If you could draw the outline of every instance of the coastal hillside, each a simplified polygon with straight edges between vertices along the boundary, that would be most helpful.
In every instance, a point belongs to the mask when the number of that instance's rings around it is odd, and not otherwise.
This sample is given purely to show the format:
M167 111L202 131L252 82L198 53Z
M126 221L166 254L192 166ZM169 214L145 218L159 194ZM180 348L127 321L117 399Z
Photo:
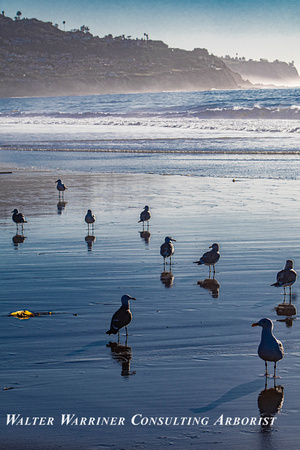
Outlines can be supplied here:
M243 79L247 80L253 84L283 86L300 86L300 78L296 68L293 62L289 63L283 62L278 60L271 62L265 59L260 59L259 61L247 60L244 58L232 58L228 56L221 59L231 70L240 74Z
M21 19L18 15L14 20L1 13L0 18L0 97L69 95L164 91L222 89L232 89L251 86L250 82L245 82L239 74L234 72L219 58L209 54L206 49L195 49L191 51L170 48L163 42L150 40L146 34L140 39L134 39L125 35L114 37L110 35L101 38L90 33L88 27L82 26L80 30L64 31L49 22L45 23L36 19Z

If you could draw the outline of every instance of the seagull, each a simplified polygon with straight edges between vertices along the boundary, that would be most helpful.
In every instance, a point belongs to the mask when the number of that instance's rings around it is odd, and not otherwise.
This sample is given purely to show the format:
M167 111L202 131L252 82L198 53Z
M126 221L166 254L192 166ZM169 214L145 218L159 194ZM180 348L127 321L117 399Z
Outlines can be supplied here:
M126 294L121 297L122 306L115 312L111 320L111 322L110 329L105 333L109 335L118 333L118 337L119 335L119 330L125 326L126 332L126 336L128 336L127 327L130 323L132 319L132 314L130 310L129 301L130 300L136 300L135 298L130 296Z
M295 283L297 276L297 274L295 270L293 270L293 261L291 260L287 260L286 263L285 268L277 273L277 282L270 286L281 287L283 286L284 290L284 296L286 293L285 287L288 286L290 287L290 296L291 294L291 286Z
M265 370L266 368L265 376L269 375L267 371L267 361L274 361L274 378L276 378L276 363L284 357L284 351L282 343L274 336L272 332L273 326L273 322L267 318L263 318L258 322L252 324L252 327L258 326L262 327L261 341L258 349L258 353L259 357L265 361Z
M61 192L64 194L64 192L67 188L64 183L62 183L61 179L59 179L55 181L57 184L57 189L59 192L59 196Z
M203 254L199 261L195 261L193 262L199 265L205 264L204 265L209 265L209 271L211 271L211 266L213 266L214 273L215 271L215 264L219 261L220 257L219 248L219 244L215 243L209 248L212 248L212 250Z
M165 242L161 245L160 250L160 254L163 256L164 260L164 265L165 263L165 259L168 257L170 257L170 265L171 263L171 257L174 253L174 247L172 243L172 241L176 242L176 240L170 237L166 237L165 240Z
M87 213L85 217L85 221L88 225L88 229L89 229L89 225L92 224L92 229L93 229L95 221L96 221L95 215L91 213L93 212L89 209L87 212Z
M140 219L138 223L143 222L143 226L144 226L144 222L147 222L148 227L149 225L149 221L151 217L150 209L149 206L145 206L143 211L142 211L140 215Z
M12 218L13 222L15 222L17 226L17 231L18 229L18 225L21 224L22 224L22 232L23 230L23 224L27 222L24 216L21 212L18 211L18 209L15 209L11 212L13 213Z

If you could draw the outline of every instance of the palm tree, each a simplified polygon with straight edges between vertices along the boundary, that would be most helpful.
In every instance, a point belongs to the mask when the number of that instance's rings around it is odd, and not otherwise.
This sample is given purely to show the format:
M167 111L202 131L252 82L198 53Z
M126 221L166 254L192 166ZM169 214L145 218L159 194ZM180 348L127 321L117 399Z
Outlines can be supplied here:
M20 20L22 13L21 11L17 11L16 16L18 21L19 20Z
M64 26L64 32L65 30L65 26L66 22L64 21L62 22Z

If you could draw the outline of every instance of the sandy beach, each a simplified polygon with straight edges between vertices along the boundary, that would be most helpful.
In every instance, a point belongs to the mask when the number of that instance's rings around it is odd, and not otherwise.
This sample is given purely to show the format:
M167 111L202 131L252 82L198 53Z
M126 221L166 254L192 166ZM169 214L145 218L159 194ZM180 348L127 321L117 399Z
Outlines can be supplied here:
M299 206L300 180L215 178L149 174L77 173L23 169L6 166L1 170L13 173L0 175L0 233L2 286L1 291L2 314L0 318L2 363L1 368L0 445L4 449L165 449L208 448L212 449L245 448L298 449L299 405L299 354L300 332L296 315L278 315L276 308L283 303L283 289L271 287L288 258L294 261L296 271L300 271L300 211ZM263 361L256 355L262 329L250 327L264 316L274 321L274 335L284 344L285 356L277 365L278 380L269 379L266 392ZM116 337L106 335L112 315L121 305L121 296L127 293L136 298L130 305L133 316L127 343L122 329L119 346ZM209 280L209 267L192 264L215 242L219 243L221 256L214 279ZM159 249L167 235L176 239L172 267L167 263L165 271ZM16 227L11 218L13 208L18 208L26 217L23 236L16 237ZM140 213L146 204L151 208L150 235L142 234L143 228L138 222ZM12 311L24 310L53 313L23 320L8 316ZM97 217L93 238L89 237L84 217L89 208ZM60 202L55 182L60 177L68 188ZM292 288L291 302L297 310L299 286L297 282ZM275 419L269 427L258 422L266 412ZM205 280L206 289L196 283Z

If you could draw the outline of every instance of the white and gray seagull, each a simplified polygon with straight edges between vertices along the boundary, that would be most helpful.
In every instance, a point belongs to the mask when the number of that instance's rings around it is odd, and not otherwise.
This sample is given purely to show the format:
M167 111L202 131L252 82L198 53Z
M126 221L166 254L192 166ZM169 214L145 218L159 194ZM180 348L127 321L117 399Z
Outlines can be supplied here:
M62 192L63 197L64 196L64 192L67 188L64 183L63 183L61 179L59 179L55 181L57 184L57 189L59 192L59 196Z
M287 260L286 263L285 268L277 273L277 279L276 283L272 284L271 286L279 287L283 287L284 289L284 294L285 296L286 292L285 288L288 286L290 287L290 296L291 294L291 287L295 282L297 277L297 273L296 272L293 268L293 261L291 260Z
M174 247L171 241L176 242L176 240L170 237L166 237L165 240L165 242L161 245L160 250L160 254L163 256L164 260L164 264L165 266L165 261L169 256L170 260L170 265L171 263L171 258L174 253Z
M140 215L140 221L139 219L138 223L143 222L143 227L144 225L144 223L147 222L147 226L149 227L149 221L151 217L150 209L149 206L146 205Z
M15 209L11 212L13 213L12 218L13 222L16 223L17 229L18 232L18 225L21 224L22 226L22 230L23 232L23 227L24 223L28 223L27 222L24 215L20 212L19 213L18 209Z
M252 324L252 327L258 326L262 326L261 341L258 348L258 353L259 357L265 361L265 376L269 376L267 369L267 361L274 362L274 378L276 378L276 363L284 357L284 351L282 343L273 335L273 323L269 318L264 318L257 322Z
M136 300L135 298L130 296L126 294L121 297L122 306L116 311L112 317L111 322L110 329L105 333L109 335L118 333L118 337L119 336L119 332L121 328L125 327L126 331L126 336L128 336L127 326L129 325L132 319L132 314L130 310L129 301L132 300Z
M89 229L90 224L92 225L92 229L94 229L94 224L96 220L96 218L94 214L91 213L93 212L89 209L87 212L87 214L85 216L85 221L88 225L88 231Z
M209 265L209 272L211 272L211 266L213 266L213 270L215 274L215 264L219 261L220 257L219 248L219 244L215 243L210 247L212 250L205 253L203 255L199 260L200 261L195 261L193 262L199 265L205 264L204 265Z

